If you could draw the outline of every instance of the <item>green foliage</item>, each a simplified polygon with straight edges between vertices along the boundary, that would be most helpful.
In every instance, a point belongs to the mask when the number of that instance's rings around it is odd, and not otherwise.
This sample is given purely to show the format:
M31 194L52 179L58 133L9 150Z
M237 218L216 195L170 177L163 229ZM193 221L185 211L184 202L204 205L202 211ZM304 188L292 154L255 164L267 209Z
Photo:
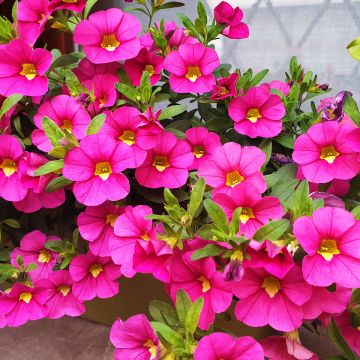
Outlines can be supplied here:
M289 220L285 219L279 219L281 220L271 221L264 225L259 229L256 232L252 238L256 241L261 242L265 240L274 241L278 240L281 236L285 234L288 229L290 228L290 224Z
M355 360L356 358L355 354L352 351L346 342L341 334L341 333L334 320L332 320L328 328L328 333L331 338L338 348L343 354L347 360Z
M356 60L360 61L360 37L359 37L355 39L354 39L347 47L349 53L351 57L352 57Z
M92 119L86 131L86 135L97 134L101 129L105 121L106 117L106 115L104 114L99 114L92 118Z
M38 168L34 173L35 176L39 176L51 173L62 169L64 165L64 160L52 160L54 161L50 161L43 165Z

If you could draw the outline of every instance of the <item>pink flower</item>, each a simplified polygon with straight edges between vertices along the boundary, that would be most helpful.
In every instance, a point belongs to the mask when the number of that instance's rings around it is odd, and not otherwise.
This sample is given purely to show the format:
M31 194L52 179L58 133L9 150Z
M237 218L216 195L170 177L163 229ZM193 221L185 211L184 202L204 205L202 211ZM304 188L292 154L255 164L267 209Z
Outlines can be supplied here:
M233 213L237 208L241 208L239 235L245 234L246 238L251 238L260 227L269 222L270 219L274 220L282 217L284 212L278 198L274 197L262 197L258 190L249 184L243 183L230 190L227 194L223 193L214 194L213 200L220 205L229 219L231 220Z
M135 176L140 185L150 188L157 188L161 187L176 188L183 186L186 182L188 178L188 169L191 165L193 161L193 155L191 152L190 147L184 140L177 140L173 134L164 131L158 138L158 143L155 147L148 151L147 156L143 164L135 170Z
M48 278L40 280L36 285L44 289L46 296L45 305L48 311L47 317L51 319L57 319L65 315L72 316L79 316L85 312L85 305L73 295L72 290L73 281L70 276L69 271L65 270L58 270L49 275Z
M77 67L72 70L74 74L78 77L79 81L82 82L93 79L97 75L102 75L109 74L116 75L118 70L122 68L122 65L116 62L107 63L103 64L94 64L87 59L88 58L83 58L79 63Z
M206 128L200 127L195 127L189 129L185 131L186 139L192 150L193 156L193 162L190 169L198 169L200 163L207 161L211 156L214 153L215 149L221 146L220 136L213 132L209 132Z
M341 208L326 207L314 211L312 217L303 216L297 219L294 224L294 234L297 239L307 254L303 260L303 272L305 280L312 285L321 286L328 286L334 283L349 288L355 288L360 287L360 221L355 220L353 214Z
M246 336L237 338L225 333L216 332L203 337L198 343L194 352L194 360L215 360L219 359L236 360L264 360L264 354L261 345L255 341L252 337Z
M229 105L229 115L235 123L234 129L241 134L246 135L252 138L258 137L269 138L276 136L281 132L282 126L282 119L286 113L284 105L280 97L276 95L272 94L260 87L253 87L248 90L245 95L232 99Z
M241 21L243 18L243 14L242 10L238 7L234 8L224 0L215 7L214 12L215 19L218 24L222 24L227 25L222 32L223 35L229 38L234 39L241 39L249 37L249 29L247 25Z
M213 88L211 92L211 100L222 100L232 96L236 96L237 94L237 90L236 86L239 76L237 73L233 73L227 78L221 78L217 79L217 85L213 86Z
M116 8L112 8L105 11L98 11L89 16L89 19L81 21L75 28L74 33L74 42L83 46L84 51L90 61L96 64L124 60L135 57L138 53L140 49L140 40L136 37L141 29L141 25L138 19L134 16L124 12Z
M52 62L52 56L49 51L42 49L32 49L27 43L22 40L13 40L0 50L0 95L9 96L13 94L21 94L27 96L40 96L45 94L48 90L48 80L45 74Z
M80 140L85 136L87 128L91 120L90 116L84 108L73 98L67 95L58 95L44 102L39 108L37 113L34 117L34 122L38 129L33 131L32 136L32 140L35 146L36 146L41 150L46 152L50 151L53 147L47 138L43 129L42 122L42 118L46 116L53 121L62 129L66 130L74 135L76 139Z
M261 167L265 161L265 154L258 148L254 146L247 146L243 147L236 143L230 142L218 147L207 161L200 164L198 172L199 177L204 177L207 184L215 188L214 195L218 192L222 192L227 194L231 194L231 189L236 187L239 183L249 184L253 185L260 194L266 190L266 184L263 176L260 172Z
M129 318L125 321L117 320L113 325L110 332L110 339L115 348L114 360L132 359L141 360L155 360L159 359L160 352L159 341L146 316L142 314L138 314Z
M347 311L346 311L340 316L335 318L335 321L340 330L342 335L350 347L356 354L360 356L360 332L358 328L351 324L351 315L352 314Z
M266 271L262 269L246 269L243 279L239 282L234 283L233 288L234 294L240 299L236 305L235 310L236 318L249 326L255 327L264 326L268 324L275 329L281 331L291 331L301 326L303 317L302 305L311 298L312 291L312 287L304 281L301 272L301 268L295 265L286 275L283 279L277 278Z
M139 141L139 127L142 121L141 117L138 115L142 114L135 108L124 106L117 109L113 112L108 114L100 133L110 136L119 141L124 143L129 149L132 154L132 158L129 162L129 166L135 168L139 166L144 162L147 153L142 147L138 145ZM140 141L146 142L146 139L141 139Z
M23 185L21 180L22 172L26 169L22 158L24 154L23 149L19 141L15 136L5 134L0 136L0 197L8 201L18 201L23 200L27 193L27 189Z
M90 242L89 247L90 251L95 255L104 256L110 256L109 243L113 241L113 239L117 239L117 237L114 233L114 225L116 220L124 211L124 207L115 205L108 201L98 206L92 206L86 207L85 211L79 214L77 219L77 223L81 236L86 240Z
M1 313L5 314L5 321L7 326L12 327L16 327L24 324L30 320L37 320L47 316L47 311L44 305L46 300L46 296L40 287L29 287L21 283L14 284L9 293L4 293L0 298L0 305Z
M142 48L139 53L136 57L125 61L124 68L131 81L134 86L139 86L142 75L144 71L148 72L150 77L150 81L151 85L155 85L161 78L161 74L163 67L164 59L160 56L153 53L144 48Z
M64 9L76 12L82 12L85 7L86 3L86 0L52 0L49 5L50 11L52 12L56 10L60 10Z
M204 305L200 315L199 324L199 328L206 331L214 321L216 313L224 312L230 305L233 297L229 283L224 281L220 272L216 271L216 266L214 260L209 257L194 261L191 258L193 251L183 253L179 253L171 257L169 261L170 283L170 295L175 302L177 291L181 289L187 292L193 302L200 297L204 297Z
M147 150L155 147L158 143L159 139L159 135L163 133L164 128L158 119L162 111L160 110L156 111L150 106L145 112L139 115L142 121L140 122L138 132L138 145L142 148Z
M89 135L80 142L80 147L71 149L66 155L64 160L63 175L68 179L76 182L73 189L76 199L81 203L88 206L96 206L101 204L107 200L116 201L122 199L128 195L130 188L129 182L126 176L121 172L129 166L131 158L131 153L127 145L121 142L117 142L113 139L107 136L101 135Z
M293 158L296 163L300 165L301 171L307 180L316 183L325 183L335 179L347 180L353 178L360 170L360 163L358 160L359 153L354 148L349 140L353 128L346 125L342 125L337 122L330 121L313 125L307 132L296 139L294 146Z
M260 87L266 90L270 93L271 89L275 89L283 93L284 96L287 96L289 93L291 88L289 84L281 81L275 80L269 83L262 83Z
M171 89L178 93L186 93L190 92L195 93L204 93L210 91L215 84L215 78L212 73L220 64L218 56L215 50L206 47L202 44L182 44L176 51L172 51L165 59L164 65L164 69L170 72L170 76L169 80Z
M76 297L81 301L90 300L96 297L103 298L109 298L115 296L119 290L119 285L117 280L121 275L120 267L116 265L112 262L110 257L100 257L93 255L90 251L86 254L78 255L72 259L69 268L70 276L74 282L72 286L72 291L75 297Z

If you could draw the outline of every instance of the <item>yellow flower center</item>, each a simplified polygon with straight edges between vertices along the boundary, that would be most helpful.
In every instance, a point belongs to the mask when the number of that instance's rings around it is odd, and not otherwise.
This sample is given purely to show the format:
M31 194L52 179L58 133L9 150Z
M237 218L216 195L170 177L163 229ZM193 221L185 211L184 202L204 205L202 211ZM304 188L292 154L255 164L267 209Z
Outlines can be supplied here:
M38 262L43 263L48 263L51 259L51 255L49 251L45 250L41 250L39 251Z
M145 232L141 237L141 239L146 240L144 241L149 241L150 239L149 235Z
M196 158L201 158L205 153L204 147L200 145L201 146L195 146L193 150L193 153Z
M281 288L281 285L278 279L275 278L270 276L271 277L266 277L263 282L262 286L270 297L273 298L278 292Z
M189 66L188 69L188 71L185 76L187 78L192 82L194 82L202 75L198 66Z
M209 280L204 277L205 276L201 276L197 279L201 282L202 282L202 292L206 293L206 292L210 290L211 286Z
M19 301L23 301L28 304L31 300L32 298L32 294L29 292L24 292L19 295Z
M252 218L252 219L255 218L254 214L251 208L243 207L241 211L241 213L239 217L240 221L242 224L246 224L249 219Z
M256 123L258 119L262 117L258 109L253 108L253 109L248 110L246 117L246 119L253 123Z
M118 139L120 140L129 146L133 146L131 145L135 144L135 133L130 130L124 130L122 134Z
M62 293L63 296L67 296L69 294L70 290L70 286L66 285L61 285L58 287L58 291Z
M284 337L287 338L288 338L297 342L300 343L300 340L298 330L296 330L298 329L294 330L288 333L284 333Z
M99 264L94 264L90 267L89 271L94 278L98 277L99 275L103 270L102 266Z
M23 64L22 65L22 69L19 74L26 77L28 81L34 79L37 74L37 71L34 65L29 63L25 63Z
M326 239L322 241L317 251L318 254L322 255L325 260L330 261L333 257L335 255L340 254L340 252L337 246L336 240Z
M331 164L335 161L336 157L340 154L336 151L336 149L331 145L323 148L321 151L320 159L322 159L326 161L330 164Z
M226 175L226 185L231 187L235 187L237 184L241 183L244 179L244 177L240 175L240 173L236 170L231 172Z
M110 224L113 228L114 226L115 222L117 219L119 215L117 214L111 213L106 216L106 224Z
M107 180L112 172L112 170L111 166L109 162L100 162L96 164L96 166L94 174L95 175L99 176L102 180Z
M167 160L167 157L165 156L155 156L154 160L152 164L157 170L161 172L163 171L170 166L170 165Z
M62 125L59 127L64 130L64 129L68 131L70 133L72 133L72 122L69 120L63 120Z
M103 48L106 50L111 52L115 50L120 44L120 42L116 40L115 34L110 34L108 35L103 35L101 46Z
M222 85L220 94L223 95L228 94L229 93L229 89L223 86Z
M104 94L103 96L99 98L99 105L100 103L99 107L103 107L107 101L107 98Z
M5 159L1 162L0 167L0 169L2 169L5 175L5 176L9 177L14 174L17 170L17 166L15 162L13 160L9 159Z
M144 71L148 72L150 77L155 74L155 70L153 65L149 64L145 66Z
M152 360L156 358L157 348L157 347L153 342L153 341L149 339L149 340L144 343L144 346L149 348L150 356L150 360Z
M63 3L75 4L78 3L78 0L62 0Z

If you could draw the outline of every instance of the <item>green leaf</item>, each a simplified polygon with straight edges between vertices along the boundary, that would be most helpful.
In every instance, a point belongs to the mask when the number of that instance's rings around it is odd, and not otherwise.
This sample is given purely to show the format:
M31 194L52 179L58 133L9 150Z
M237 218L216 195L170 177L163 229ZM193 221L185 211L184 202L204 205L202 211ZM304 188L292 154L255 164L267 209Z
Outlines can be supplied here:
M344 110L347 115L351 118L358 127L360 127L360 113L357 105L355 101L352 96L346 96L344 104Z
M206 9L202 1L200 0L198 3L197 7L197 11L199 16L199 18L204 25L206 26L207 24L207 16Z
M171 1L161 5L161 6L157 8L161 10L172 8L175 8L184 6L185 4L181 2L175 1Z
M277 142L281 145L285 147L290 149L294 149L294 139L292 135L280 134L280 135L272 139Z
M18 0L16 0L13 5L12 10L12 18L14 23L17 23L18 19Z
M33 270L37 269L38 265L35 263L31 263L26 267L25 272L29 272Z
M19 229L21 226L21 225L18 220L12 219L6 219L2 221L2 224L4 224L10 227L15 229Z
M180 207L180 205L177 199L172 193L169 189L165 188L164 191L164 197L166 204L170 206L171 207Z
M52 241L48 241L44 244L45 248L53 251L58 252L58 253L63 251L65 247L65 242L62 240L50 240Z
M56 178L49 182L46 188L46 192L49 193L53 192L57 190L65 187L73 183L72 182L72 181L65 178L66 177L60 176Z
M188 214L192 217L194 217L198 209L202 203L205 189L206 185L204 178L201 178L194 186L191 192L190 199L190 201L188 205Z
M100 130L105 122L106 116L105 114L99 114L92 118L92 119L88 126L87 130L86 131L86 135L97 134Z
M54 171L62 169L64 165L64 160L60 159L62 160L56 160L50 161L43 165L38 168L34 173L35 176L39 176L51 173L55 172Z
M22 97L22 95L20 94L15 94L11 95L5 99L0 109L0 119L17 103L19 102Z
M354 360L356 359L355 355L350 348L347 343L344 339L341 333L334 320L332 320L328 328L328 333L331 338L338 348L341 350L348 360Z
M115 86L118 91L129 99L135 102L139 101L140 100L140 96L137 92L133 87L126 84L120 83L116 83Z
M73 64L77 63L79 59L76 57L70 54L64 54L54 60L49 70L51 70L60 67L64 67Z
M178 13L177 16L178 18L182 23L192 34L192 35L196 36L197 34L197 30L195 26L191 20L185 15L180 13Z
M267 186L268 189L275 185L279 179L279 176L276 174L275 173L271 174L265 175L265 179Z
M230 224L230 235L233 236L237 235L238 231L239 233L240 221L240 216L242 212L242 208L237 208L234 212L232 218L232 220Z
M356 220L360 220L360 205L357 206L351 211L354 216L354 217Z
M84 18L85 20L88 16L93 6L96 4L98 0L87 0L84 12Z
M215 244L209 244L204 247L195 251L192 255L191 259L195 261L200 259L208 257L217 256L225 252L225 249L222 247L220 247Z
M222 231L227 232L228 228L228 221L226 216L221 207L211 200L207 198L204 202L204 206L208 214L214 222Z
M253 237L254 240L260 242L264 241L266 239L270 241L274 241L279 239L289 228L290 226L290 222L286 219L279 219L281 220L271 221L257 230Z
M185 348L185 344L183 339L180 334L175 331L171 328L165 324L158 322L150 322L151 325L155 332L156 332L162 336L167 342L175 347L180 349L184 349Z
M165 302L157 300L152 300L149 306L149 310L150 314L155 321L162 322L171 326L172 326L176 325L179 321L177 314L174 308L169 304Z
M181 289L177 291L176 296L176 310L179 320L182 324L185 324L186 315L188 312L190 308L192 303L189 297L185 291Z
M258 84L262 81L269 72L269 70L268 69L264 69L255 75L250 82L250 87L256 86Z
M286 203L293 193L295 188L299 182L296 178L297 166L294 164L287 164L279 168L274 174L278 175L278 180L272 187L270 195L273 196L278 197L282 204Z
M186 110L186 107L183 105L172 105L174 106L170 106L161 111L160 115L158 119L160 121L165 119L169 119L182 113Z
M349 44L348 44L347 48L350 55L352 57L356 60L360 61L360 37L359 37L355 39Z
M293 215L292 219L295 220L300 217L303 216L311 216L313 211L313 202L311 198L309 196L309 183L305 180L300 183L295 191L293 200L293 204L292 209Z
M80 83L78 79L74 73L70 70L65 70L65 81L67 86L68 86L71 96L78 96L83 91Z
M63 146L54 146L48 153L49 155L55 158L62 159L64 158L67 152L67 149Z
M204 299L203 297L199 297L199 298L195 300L195 302L191 305L189 310L186 316L185 323L185 329L186 333L190 336L193 336L197 328L198 323L200 315L201 312L204 304Z
M42 120L42 124L45 134L51 143L54 147L59 145L59 140L60 140L66 137L64 132L49 118L47 117L43 117Z
M266 155L266 159L265 162L261 168L261 171L264 171L268 162L269 162L272 152L272 141L269 139L264 139L260 142L259 147L265 154Z

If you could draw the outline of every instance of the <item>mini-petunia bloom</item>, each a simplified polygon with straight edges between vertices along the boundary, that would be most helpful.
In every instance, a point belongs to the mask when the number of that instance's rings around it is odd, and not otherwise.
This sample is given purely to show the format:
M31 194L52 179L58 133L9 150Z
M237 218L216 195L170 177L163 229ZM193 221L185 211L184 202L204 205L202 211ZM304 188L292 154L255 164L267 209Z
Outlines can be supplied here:
M359 328L352 324L351 319L352 314L348 311L345 311L341 316L335 317L335 321L337 325L340 330L342 335L347 343L354 352L359 356L360 356L360 333Z
M354 124L351 119L344 112L344 105L346 96L352 96L352 93L346 91L342 91L333 98L327 98L320 101L320 105L318 106L317 111L322 113L321 117L323 121L335 121L345 123L354 126Z
M186 139L187 142L191 147L194 158L193 162L190 169L198 169L200 163L207 161L217 147L221 146L221 143L219 135L213 132L209 132L206 128L202 127L195 127L189 129L185 131Z
M5 322L8 327L16 327L24 324L31 320L38 320L47 316L47 310L44 304L46 300L46 294L38 287L30 287L20 283L15 283L10 291L0 296L0 305L1 311L5 316Z
M251 337L247 336L237 338L225 333L215 332L211 334L203 337L198 343L194 352L194 360L216 360L220 359L235 360L264 360L264 355L263 350L260 344Z
M239 76L237 73L233 73L227 78L221 78L217 79L217 83L213 88L211 92L211 100L223 100L229 97L238 95L237 94L237 90L236 86Z
M178 50L173 51L166 56L164 64L164 69L170 72L169 84L172 90L178 93L205 93L211 91L213 86L215 85L215 79L213 72L220 64L218 55L215 50L206 47L202 44L184 44L179 46Z
M151 85L155 85L161 78L161 74L163 67L164 59L160 56L148 51L147 49L143 48L136 57L125 61L124 65L124 69L131 81L134 86L139 86L142 75L146 71L149 73Z
M58 270L49 275L48 277L37 282L36 285L43 289L46 295L45 305L48 311L47 318L53 319L57 319L65 315L74 317L79 316L85 312L85 306L72 292L73 281L71 278L68 270Z
M13 40L2 48L0 50L0 95L9 96L13 94L21 94L27 96L40 96L45 94L48 90L48 80L45 74L52 62L52 56L50 52L44 49L32 49L27 43L22 40Z
M44 132L42 124L42 118L46 116L49 118L62 129L65 130L74 135L76 139L81 140L86 134L86 130L91 120L90 116L86 110L73 98L67 95L58 95L44 102L39 108L37 113L34 117L34 123L38 129L34 130L32 134L32 140L35 146L36 146L41 150L46 152L50 151L53 147Z
M90 61L96 64L125 60L135 57L138 53L140 49L140 42L136 35L141 31L141 25L138 19L132 15L115 8L112 8L104 11L98 11L89 16L88 20L83 20L75 27L74 34L74 42L83 46L84 51Z
M326 207L314 211L312 217L304 216L297 219L294 224L294 235L307 254L303 260L303 272L305 280L312 285L321 286L328 286L334 283L349 288L356 288L360 287L360 221L355 220L353 214L341 208Z
M233 283L233 289L234 293L239 299L235 308L235 314L237 319L249 326L254 327L264 326L268 324L273 328L280 331L291 331L296 329L301 326L303 317L302 305L311 298L312 291L312 287L303 280L301 268L296 265L282 279L275 277L263 269L246 269L244 276L240 282Z
M89 247L90 251L95 255L102 256L110 256L109 244L113 239L118 237L114 233L114 225L117 218L123 213L125 208L122 206L118 206L108 201L98 206L92 206L86 207L84 212L80 213L77 219L77 223L81 236L86 240L90 242Z
M218 193L213 196L213 200L220 205L229 219L230 221L236 208L242 208L240 218L239 235L243 234L250 239L260 227L269 222L270 219L274 220L282 217L284 213L282 207L278 198L269 196L263 197L251 184L242 183L234 188L228 193Z
M271 94L266 90L260 87L253 87L248 90L245 95L232 99L229 105L229 115L234 122L235 122L234 127L237 132L241 134L246 135L252 138L258 137L269 138L276 136L281 132L282 127L282 123L281 119L286 115L285 107L279 95Z
M266 184L263 176L260 172L261 167L265 161L265 154L258 148L254 146L242 146L236 143L229 142L215 149L214 152L207 161L200 164L198 171L199 176L205 178L207 184L215 188L213 195L219 192L230 194L232 189L241 183L253 185L259 193L263 193L266 189Z
M131 359L142 360L158 360L160 355L160 343L146 316L142 314L138 314L129 318L125 321L118 320L114 322L110 331L110 340L116 349L114 355L115 360Z
M107 113L106 120L101 129L100 133L112 137L117 141L122 142L127 145L132 154L132 159L129 166L135 168L141 165L145 160L147 152L142 147L138 145L139 139L143 133L139 135L139 127L143 120L140 116L141 113L136 108L125 106L117 109L111 113ZM140 144L146 142L146 139L140 139Z
M157 188L161 187L176 188L183 186L186 182L188 178L188 169L191 165L193 161L193 155L189 146L184 140L178 140L172 133L164 132L158 136L158 144L153 148L148 151L147 156L143 164L135 170L135 176L140 185L150 188Z
M291 86L290 88L290 85L288 83L277 80L275 80L269 83L263 83L259 86L262 88L266 90L270 93L271 91L271 89L275 89L279 91L285 96L286 96L289 94Z
M114 264L110 257L101 257L93 255L90 251L86 254L78 255L71 260L69 268L70 276L74 282L72 286L72 291L75 297L82 301L90 300L96 297L103 298L109 298L115 296L119 290L119 285L117 280L121 275L120 266Z
M27 189L23 186L21 178L26 166L25 165L23 160L24 152L19 140L14 136L5 134L0 136L0 197L8 201L20 201L24 199L27 193Z
M358 174L360 170L360 163L358 160L359 154L350 141L353 127L340 124L334 121L329 121L314 125L304 134L297 138L294 145L293 160L299 165L304 176L307 180L316 183L326 183L334 179L349 180Z
M89 135L80 141L80 147L71 149L66 155L64 161L64 166L62 170L64 177L75 182L73 189L74 195L79 202L88 206L96 206L101 204L107 200L116 201L125 198L128 194L130 190L129 182L126 176L121 172L129 166L132 155L127 145L121 142L116 142L113 138L102 135Z
M210 257L194 261L191 258L193 251L189 251L183 254L179 253L172 256L169 261L170 283L170 292L171 298L175 301L177 291L181 289L186 291L192 301L200 297L204 297L204 305L200 315L198 327L203 330L207 330L214 321L216 313L224 312L230 305L233 297L230 285L223 278L220 272L217 271L215 261Z
M225 1L223 1L217 5L214 10L214 15L215 19L218 24L224 24L225 28L223 29L222 34L227 37L233 39L241 39L249 37L249 29L247 25L241 21L243 18L243 14L242 10L238 7L234 8L228 3Z
M49 8L51 12L58 10L62 10L64 9L76 12L82 12L85 7L86 3L86 0L52 0L49 5Z

